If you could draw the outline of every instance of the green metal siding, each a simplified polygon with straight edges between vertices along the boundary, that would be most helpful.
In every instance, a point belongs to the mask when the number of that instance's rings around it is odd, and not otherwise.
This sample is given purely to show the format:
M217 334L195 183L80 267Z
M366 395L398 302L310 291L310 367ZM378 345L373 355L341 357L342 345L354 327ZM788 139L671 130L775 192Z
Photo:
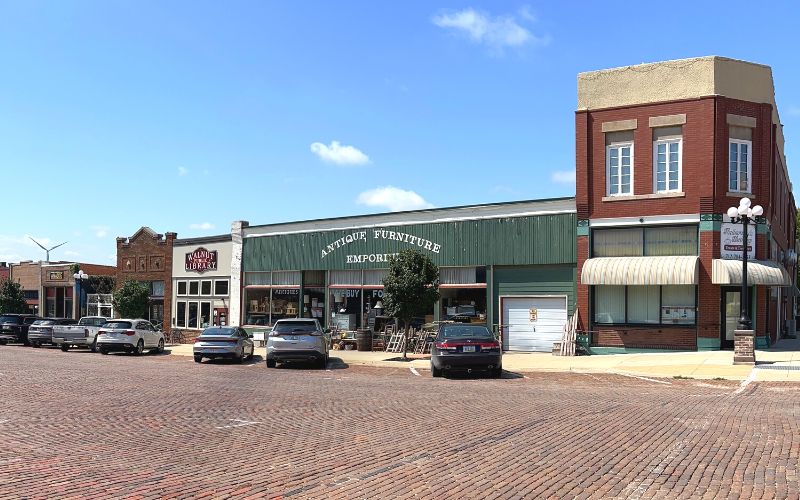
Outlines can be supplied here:
M576 219L574 213L407 225L265 236L245 238L243 244L243 271L357 269L386 268L389 264L382 262L348 263L347 256L395 253L406 248L420 248L439 266L531 265L536 264L576 264ZM376 237L375 232L380 230L405 233L441 246L439 254L409 242ZM322 252L329 244L360 231L366 232L365 237L336 248L323 257Z

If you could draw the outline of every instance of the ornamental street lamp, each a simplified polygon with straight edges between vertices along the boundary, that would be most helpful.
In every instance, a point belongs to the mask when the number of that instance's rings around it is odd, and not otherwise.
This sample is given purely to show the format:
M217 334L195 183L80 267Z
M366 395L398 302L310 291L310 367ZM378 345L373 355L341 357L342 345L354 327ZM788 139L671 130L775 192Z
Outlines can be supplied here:
M78 285L77 302L78 300L78 312L79 320L82 315L82 281L89 278L89 275L85 273L81 270L73 275Z
M741 312L739 322L739 330L751 330L751 321L749 315L749 311L748 278L747 273L748 223L754 218L763 215L763 209L759 204L751 208L751 201L746 197L741 199L739 207L730 207L727 212L733 224L742 223L743 230L742 243L742 263L741 306ZM755 242L753 244L755 248Z

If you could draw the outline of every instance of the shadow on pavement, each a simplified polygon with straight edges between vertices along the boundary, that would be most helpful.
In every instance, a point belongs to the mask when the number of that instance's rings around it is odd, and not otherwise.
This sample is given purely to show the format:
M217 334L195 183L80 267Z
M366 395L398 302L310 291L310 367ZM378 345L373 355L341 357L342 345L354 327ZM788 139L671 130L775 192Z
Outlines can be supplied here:
M464 370L459 370L457 371L453 371L447 372L444 376L444 378L457 380L459 379L463 380L480 379L491 379L498 380L491 377L490 372L477 370L470 373L468 373ZM505 370L504 369L500 378L501 379L520 379L525 377L522 374Z

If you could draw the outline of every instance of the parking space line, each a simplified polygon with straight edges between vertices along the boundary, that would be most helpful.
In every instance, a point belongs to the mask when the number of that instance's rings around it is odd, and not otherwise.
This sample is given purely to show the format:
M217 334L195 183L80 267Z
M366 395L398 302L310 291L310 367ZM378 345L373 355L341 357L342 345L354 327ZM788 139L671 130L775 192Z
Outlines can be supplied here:
M413 367L411 367L409 368L412 373L417 376L421 376L419 372Z
M249 421L240 419L228 419L232 422L236 422L238 423L222 426L218 426L215 428L220 429L233 428L259 424L262 422L253 421Z

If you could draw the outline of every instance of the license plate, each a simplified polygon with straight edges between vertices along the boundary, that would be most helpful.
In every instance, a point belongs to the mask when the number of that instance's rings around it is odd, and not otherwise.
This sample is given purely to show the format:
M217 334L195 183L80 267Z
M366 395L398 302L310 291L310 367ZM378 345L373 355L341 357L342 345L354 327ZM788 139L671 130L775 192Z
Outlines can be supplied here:
M476 347L474 346L463 346L462 351L465 352L474 352L476 351Z

